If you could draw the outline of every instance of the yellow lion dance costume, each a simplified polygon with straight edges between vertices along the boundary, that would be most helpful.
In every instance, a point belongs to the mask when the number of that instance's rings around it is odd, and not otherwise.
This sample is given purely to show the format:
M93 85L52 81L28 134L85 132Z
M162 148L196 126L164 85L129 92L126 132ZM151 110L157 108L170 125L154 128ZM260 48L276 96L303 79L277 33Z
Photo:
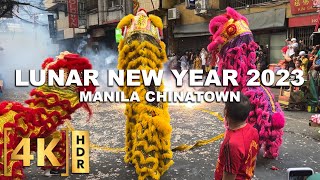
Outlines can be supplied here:
M160 176L173 164L171 146L170 141L172 128L170 125L170 118L168 110L168 104L155 102L151 103L145 100L145 95L147 91L162 92L164 88L163 82L160 87L153 86L147 87L144 86L142 77L140 76L141 87L127 87L129 86L120 87L127 97L131 97L131 95L134 91L139 94L140 102L126 103L126 143L125 148L126 152L125 159L126 164L130 162L135 166L139 179L160 179ZM122 29L124 39L121 40L118 47L119 52L118 69L123 70L135 69L138 70L154 70L157 72L163 68L163 63L167 60L164 42L160 41L163 27L162 21L159 17L152 15L147 16L146 10L139 10L135 17L131 14L123 18L119 23L117 28Z
M65 166L66 156L66 152L65 133L57 130L58 126L71 119L71 114L75 112L79 108L83 107L89 112L90 116L92 113L89 107L86 103L81 103L79 97L79 91L88 91L94 93L96 88L91 84L85 87L83 86L57 87L59 86L50 87L46 85L33 89L30 94L32 99L25 101L28 107L24 106L20 103L16 102L10 102L4 101L0 103L0 179L2 180L6 179L10 180L15 179L23 179L24 177L22 160L12 160L11 156L14 150L23 138L30 138L31 151L37 151L37 138L45 138L45 142L50 143L52 138L60 138L59 142L52 151L58 159L59 163L62 167L52 167L51 163L47 160L44 169L61 169ZM64 70L65 76L65 80L71 69L77 70L80 75L85 69L92 69L92 65L90 64L89 60L78 55L65 52L60 54L56 59L50 58L46 59L42 65L43 70L56 70L54 71ZM4 163L4 128L10 128L7 134L7 151L7 162ZM5 176L4 172L5 164L9 174L9 176ZM83 77L80 78L83 84Z

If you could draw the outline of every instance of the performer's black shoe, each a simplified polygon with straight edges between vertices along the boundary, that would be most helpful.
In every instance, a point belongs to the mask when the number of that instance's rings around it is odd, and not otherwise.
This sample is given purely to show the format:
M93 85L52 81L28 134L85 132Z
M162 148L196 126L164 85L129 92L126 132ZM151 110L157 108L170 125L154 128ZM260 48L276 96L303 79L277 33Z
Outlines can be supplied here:
M49 169L45 171L45 176L49 177L59 175L62 173L65 173L65 170L64 169L58 170L51 170Z

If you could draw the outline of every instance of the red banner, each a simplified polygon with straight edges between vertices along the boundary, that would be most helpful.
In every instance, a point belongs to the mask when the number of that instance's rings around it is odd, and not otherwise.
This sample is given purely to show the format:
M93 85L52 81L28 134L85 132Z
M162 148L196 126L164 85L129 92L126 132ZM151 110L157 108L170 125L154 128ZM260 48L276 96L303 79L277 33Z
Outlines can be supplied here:
M68 0L68 8L69 24L69 28L78 28L79 26L78 8L78 0Z
M300 14L312 12L316 12L317 9L313 7L313 0L290 0L291 9L291 13L294 15L295 14Z
M313 14L315 15L305 16L301 16L290 18L289 19L288 26L291 27L296 27L311 26L315 26L318 21L318 14Z

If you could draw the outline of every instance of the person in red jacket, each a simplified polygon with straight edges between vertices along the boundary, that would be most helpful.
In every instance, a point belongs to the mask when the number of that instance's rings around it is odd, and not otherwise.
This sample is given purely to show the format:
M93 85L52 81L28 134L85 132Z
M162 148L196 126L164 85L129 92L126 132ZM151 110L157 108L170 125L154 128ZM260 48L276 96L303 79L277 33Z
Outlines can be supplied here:
M248 116L251 108L249 99L241 93L240 102L226 102L224 112L225 110L225 119L227 128L224 140L221 145L215 173L215 180L236 180L251 179L253 176L258 152L260 148L259 145L259 136L257 130L245 122Z

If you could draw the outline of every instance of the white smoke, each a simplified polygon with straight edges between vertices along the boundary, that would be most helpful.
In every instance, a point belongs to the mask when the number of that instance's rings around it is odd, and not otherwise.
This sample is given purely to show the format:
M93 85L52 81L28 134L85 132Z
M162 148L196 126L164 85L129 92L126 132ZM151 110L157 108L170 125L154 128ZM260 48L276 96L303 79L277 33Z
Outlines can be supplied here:
M0 45L3 49L0 53L0 70L1 78L3 78L4 82L6 88L15 88L15 70L19 69L23 70L23 80L28 80L28 70L33 69L40 69L42 63L44 59L50 56L56 55L58 50L57 45L52 44L47 27L39 26L22 22L16 19L12 19L10 24L4 21L6 20L0 20L0 23L6 23L9 29L0 33L1 44Z
M108 70L118 71L117 70L118 56L118 52L109 48L107 48L105 44L103 42L97 43L91 47L87 47L88 42L87 44L88 39L84 37L79 43L79 45L77 49L77 53L81 54L86 57L90 60L93 66L93 69L98 71L99 73L99 77L98 79L100 87L97 88L97 91L117 91L119 87L108 87L107 84L107 79L108 73L107 75Z

